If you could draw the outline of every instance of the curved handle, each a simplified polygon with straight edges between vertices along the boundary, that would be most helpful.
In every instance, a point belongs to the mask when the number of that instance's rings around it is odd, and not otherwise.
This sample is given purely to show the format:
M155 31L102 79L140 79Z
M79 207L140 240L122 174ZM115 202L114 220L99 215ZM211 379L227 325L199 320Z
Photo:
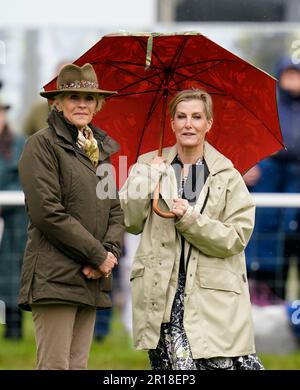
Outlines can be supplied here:
M159 195L160 184L158 182L158 184L154 191L153 202L152 208L155 213L164 218L174 218L177 216L172 212L167 212L160 209L159 209L158 205Z
M164 91L163 98L162 115L160 133L159 147L158 152L158 156L162 156L163 140L164 136L164 132L166 115L167 99L168 95L168 91L167 87ZM160 185L158 182L158 184L154 191L153 198L153 202L152 207L155 213L164 218L174 218L177 216L172 212L166 212L161 210L158 206L159 194Z

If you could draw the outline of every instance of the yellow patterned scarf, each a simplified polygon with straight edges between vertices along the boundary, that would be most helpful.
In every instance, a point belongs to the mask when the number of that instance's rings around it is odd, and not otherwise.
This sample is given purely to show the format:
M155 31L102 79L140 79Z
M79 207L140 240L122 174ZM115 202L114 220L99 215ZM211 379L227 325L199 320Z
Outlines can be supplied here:
M78 131L78 134L77 143L81 149L82 148L86 155L88 156L92 163L95 167L98 165L99 159L99 150L97 142L94 137L93 133L90 127L86 126L82 131Z

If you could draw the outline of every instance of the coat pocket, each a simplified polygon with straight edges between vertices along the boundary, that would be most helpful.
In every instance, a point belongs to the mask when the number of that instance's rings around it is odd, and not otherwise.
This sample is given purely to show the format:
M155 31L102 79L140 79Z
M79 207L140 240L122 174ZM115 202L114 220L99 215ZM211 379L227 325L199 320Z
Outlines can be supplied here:
M228 270L221 268L205 267L201 266L199 270L200 274L200 285L202 288L209 289L226 291L230 291L239 294L241 293L241 281L238 275Z
M142 277L144 275L145 267L146 266L140 266L139 268L133 269L132 270L130 278L130 282L131 281L136 278L138 277Z
M145 269L145 264L147 261L148 257L143 254L141 256L140 254L136 256L133 263L130 277L130 281L131 281L138 277L142 277L144 275Z

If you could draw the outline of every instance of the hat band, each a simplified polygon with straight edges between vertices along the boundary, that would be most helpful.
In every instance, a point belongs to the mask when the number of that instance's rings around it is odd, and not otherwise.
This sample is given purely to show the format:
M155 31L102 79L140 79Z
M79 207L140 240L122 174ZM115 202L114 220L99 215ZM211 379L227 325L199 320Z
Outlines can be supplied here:
M82 80L75 80L74 82L68 83L59 84L58 89L78 89L83 88L98 89L98 84L99 83L90 81Z

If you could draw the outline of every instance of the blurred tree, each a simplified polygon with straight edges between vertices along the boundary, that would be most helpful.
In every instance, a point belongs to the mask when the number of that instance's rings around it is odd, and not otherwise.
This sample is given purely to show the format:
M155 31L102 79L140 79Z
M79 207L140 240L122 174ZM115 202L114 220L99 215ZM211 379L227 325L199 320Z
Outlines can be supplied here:
M247 61L267 72L275 77L274 70L279 59L285 54L291 53L291 44L294 39L294 34L285 32L271 32L266 34L265 32L250 33L244 34L237 40L235 45L241 57Z

